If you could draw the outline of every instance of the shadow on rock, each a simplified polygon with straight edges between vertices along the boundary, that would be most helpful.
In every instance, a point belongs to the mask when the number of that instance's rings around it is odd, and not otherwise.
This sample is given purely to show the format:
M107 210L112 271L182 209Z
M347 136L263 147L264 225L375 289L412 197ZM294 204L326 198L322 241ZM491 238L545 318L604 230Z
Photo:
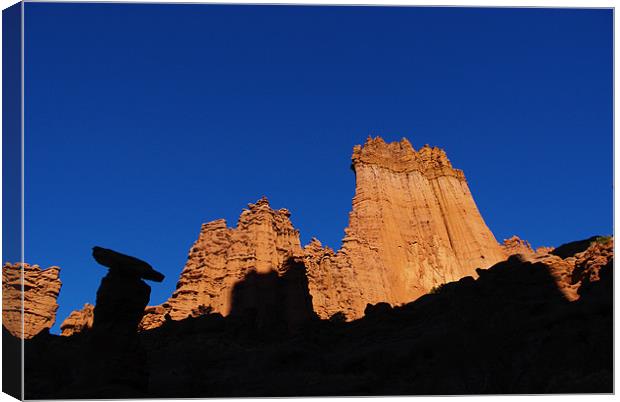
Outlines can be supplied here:
M306 268L302 262L289 258L283 265L284 274L280 275L274 271L267 273L258 273L254 271L247 274L243 280L233 286L230 318L239 320L248 326L248 330L256 330L260 336L272 336L284 333L295 333L301 331L318 318L313 309L306 273Z
M251 273L235 286L230 317L214 314L168 322L161 327L135 335L147 359L133 355L131 370L148 378L148 387L134 378L129 389L144 397L251 397L395 395L599 393L613 393L613 260L600 269L600 280L584 283L577 301L569 302L558 289L547 265L529 262L514 256L488 269L478 271L479 278L465 277L405 305L392 307L384 303L368 307L365 318L350 322L333 322L315 319L303 264L289 260L286 273ZM26 397L40 399L60 396L56 390L69 379L61 374L84 359L75 353L85 344L92 345L90 336L59 337L48 334L26 341ZM101 388L93 398L119 397L121 388ZM107 360L100 372L114 369L126 375L129 365L119 371L114 360Z

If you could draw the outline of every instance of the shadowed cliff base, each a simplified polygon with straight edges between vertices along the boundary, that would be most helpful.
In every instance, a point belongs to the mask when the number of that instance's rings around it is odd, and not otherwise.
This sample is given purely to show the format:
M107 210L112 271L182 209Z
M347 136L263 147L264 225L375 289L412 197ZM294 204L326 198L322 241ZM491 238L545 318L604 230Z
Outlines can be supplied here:
M229 317L244 323L248 329L261 338L295 334L310 327L311 323L319 318L313 310L312 297L309 291L305 264L290 257L283 265L284 272L280 277L276 271L261 274L254 271L247 274L244 279L236 284L232 290L231 307Z
M584 279L578 291L580 299L570 302L558 288L550 267L544 263L525 261L521 256L514 256L486 270L478 270L479 279L468 277L442 286L413 302L393 308L386 304L368 306L364 318L350 322L315 320L303 306L308 300L302 276L304 267L298 264L289 277L266 274L251 274L235 287L231 316L224 317L217 313L178 321L167 321L161 327L138 334L146 355L144 370L148 375L148 386L143 390L110 386L93 392L88 398L149 397L197 397L383 395L493 394L532 393L613 393L612 259L598 271L597 280ZM41 399L52 398L63 399L75 397L70 385L83 358L78 352L91 335L87 332L63 338L43 332L26 342L26 398ZM291 330L287 312L305 312L309 315L301 331ZM264 304L257 308L248 307L258 300Z

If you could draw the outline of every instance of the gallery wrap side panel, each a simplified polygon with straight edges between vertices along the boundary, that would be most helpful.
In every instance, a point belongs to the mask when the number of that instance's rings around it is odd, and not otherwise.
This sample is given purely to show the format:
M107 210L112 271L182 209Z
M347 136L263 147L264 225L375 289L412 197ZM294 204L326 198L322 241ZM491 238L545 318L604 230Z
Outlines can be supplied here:
M23 208L23 175L22 106L22 23L23 3L21 2L3 10L2 15L3 38L2 49L3 63L2 67L3 83L2 98L3 102L2 137L2 238L2 254L3 262L19 262L23 260L23 228L22 224ZM11 335L3 325L2 338L2 392L18 399L23 399L23 383L22 340ZM6 307L3 299L3 324ZM22 306L22 324L23 322L23 304ZM23 277L21 285L23 290Z

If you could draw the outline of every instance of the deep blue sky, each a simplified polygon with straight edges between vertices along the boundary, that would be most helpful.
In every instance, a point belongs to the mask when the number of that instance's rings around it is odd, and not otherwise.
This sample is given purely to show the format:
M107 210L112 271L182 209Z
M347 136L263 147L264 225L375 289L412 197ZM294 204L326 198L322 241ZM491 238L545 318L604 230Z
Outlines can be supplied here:
M90 256L92 245L112 248L144 259L168 276L162 284L152 284L151 304L160 303L170 295L202 223L224 217L232 227L246 204L266 195L274 208L287 207L305 245L313 235L334 248L339 248L354 191L354 175L349 168L351 150L371 133L392 141L407 136L416 148L426 143L445 148L454 166L463 169L481 213L499 241L516 233L539 247L612 232L612 10L251 6L27 3L25 16L26 262L63 268L56 329L69 312L93 300L104 270Z

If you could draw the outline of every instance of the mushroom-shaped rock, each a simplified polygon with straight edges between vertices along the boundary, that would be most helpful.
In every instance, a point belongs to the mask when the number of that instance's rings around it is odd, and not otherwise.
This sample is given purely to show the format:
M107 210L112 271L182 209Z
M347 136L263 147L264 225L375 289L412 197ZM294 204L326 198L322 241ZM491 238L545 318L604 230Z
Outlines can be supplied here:
M125 389L129 388L138 395L146 391L148 384L148 372L146 368L146 354L137 333L138 325L142 319L150 298L150 286L145 283L143 279L161 282L165 276L156 271L147 262L104 248L94 246L92 256L100 264L109 268L98 289L93 314L92 328L83 351L84 357L82 366L78 371L72 388L76 397L91 398L97 396L100 389Z
M141 278L141 279L150 280L157 282L162 282L165 276L159 272L153 269L151 265L137 258L113 251L113 250L95 246L92 253L94 259L100 264L114 270L123 270L127 274L132 273Z

